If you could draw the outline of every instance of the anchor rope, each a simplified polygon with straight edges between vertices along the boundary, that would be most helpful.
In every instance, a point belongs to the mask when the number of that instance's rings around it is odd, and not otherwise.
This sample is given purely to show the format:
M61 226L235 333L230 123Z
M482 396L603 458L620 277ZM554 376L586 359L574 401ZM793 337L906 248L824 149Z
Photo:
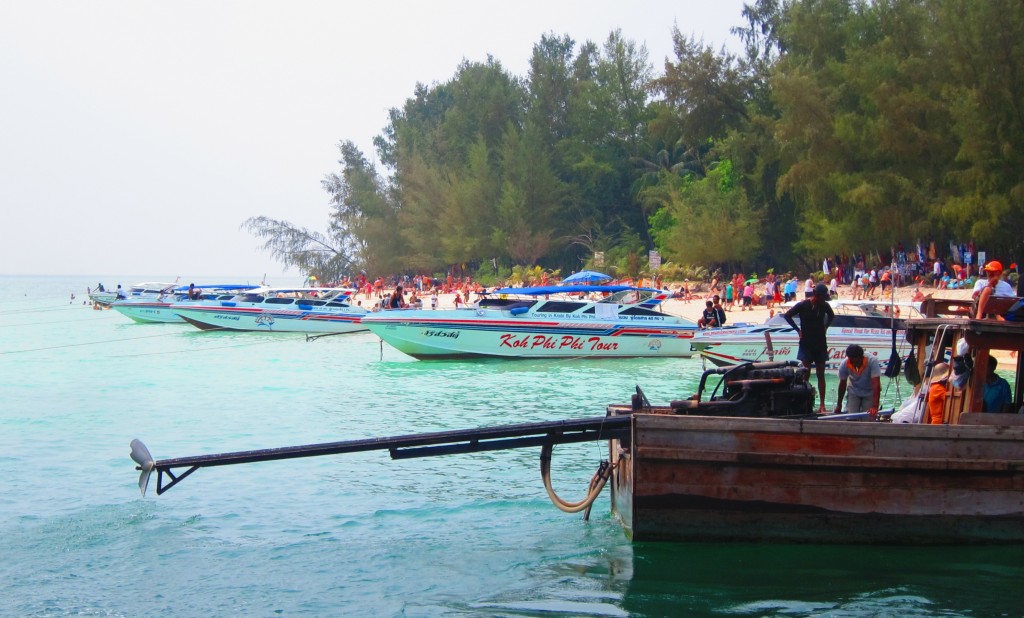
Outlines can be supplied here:
M607 461L602 461L590 482L586 495L582 500L575 502L567 501L559 497L552 487L550 476L550 468L553 445L549 443L542 446L541 461L541 475L547 493L553 504L562 511L569 513L577 513L585 510L589 512L589 508L600 494L616 465L611 464Z

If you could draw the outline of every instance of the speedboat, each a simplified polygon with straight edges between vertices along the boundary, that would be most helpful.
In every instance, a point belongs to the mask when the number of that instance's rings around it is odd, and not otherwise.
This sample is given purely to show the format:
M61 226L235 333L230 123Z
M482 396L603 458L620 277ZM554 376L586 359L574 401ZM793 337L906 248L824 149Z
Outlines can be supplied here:
M904 358L910 353L907 344L903 342L907 318L920 317L920 303L878 301L829 301L835 314L835 318L827 332L828 352L827 368L836 370L845 359L846 348L852 344L860 345L866 353L877 357L884 371L889 361L894 343L893 332L905 351L899 355ZM729 328L701 330L692 341L693 347L701 356L717 366L725 366L753 362L796 360L799 346L799 336L780 313L761 324L737 324ZM794 303L788 303L781 308L787 309Z
M659 311L659 305L669 294L660 290L618 285L572 285L499 289L485 296L472 306L448 310L396 309L372 313L363 319L363 325L399 351L419 359L484 357L527 358L621 357L690 357L693 353L690 343L700 328L692 320Z
M101 284L89 293L89 298L92 303L108 307L115 301L136 298L155 298L170 291L176 287L178 283L154 282L143 282L132 285L126 290L115 290L105 289Z
M198 298L188 298L189 286L176 286L161 292L157 297L139 296L113 301L110 307L138 323L182 323L186 321L176 312L179 306L201 300L232 300L240 291L254 289L260 286L248 284L215 284L201 286L202 292Z
M345 288L312 287L308 288L283 288L263 287L241 293L228 300L210 300L186 302L175 306L175 312L187 322L202 330L221 330L334 334L362 331L367 329L360 321L368 312L363 308L349 304L350 295L356 290Z

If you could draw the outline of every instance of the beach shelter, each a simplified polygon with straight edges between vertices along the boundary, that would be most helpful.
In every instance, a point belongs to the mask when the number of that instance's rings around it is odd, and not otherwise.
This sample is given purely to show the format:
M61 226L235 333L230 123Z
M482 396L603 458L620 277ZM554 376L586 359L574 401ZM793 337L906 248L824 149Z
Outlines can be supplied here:
M612 279L610 275L588 270L575 273L563 279L562 283L567 284L592 283Z

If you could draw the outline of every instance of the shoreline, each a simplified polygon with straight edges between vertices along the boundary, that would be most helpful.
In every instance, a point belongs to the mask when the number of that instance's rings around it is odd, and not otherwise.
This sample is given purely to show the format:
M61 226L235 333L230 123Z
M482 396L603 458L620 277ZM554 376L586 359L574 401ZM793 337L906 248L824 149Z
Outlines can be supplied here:
M701 316L706 300L710 298L710 294L694 295L691 300L669 299L661 303L662 310L666 313L697 321ZM746 323L763 323L771 317L773 309L778 314L777 306L770 309L762 304L744 310L738 307L727 309L727 324ZM932 288L920 290L927 296L960 300L970 299L971 290L938 290ZM894 289L895 302L909 302L918 288L914 286ZM438 294L438 309L454 309L455 294ZM362 302L363 306L371 305L378 299L373 294L368 300L363 293L352 297L353 302ZM839 291L839 300L852 300L852 295L849 286L842 286ZM425 310L430 310L430 299L428 295L423 297ZM884 300L880 292L873 300ZM471 298L475 300L475 294L470 294Z

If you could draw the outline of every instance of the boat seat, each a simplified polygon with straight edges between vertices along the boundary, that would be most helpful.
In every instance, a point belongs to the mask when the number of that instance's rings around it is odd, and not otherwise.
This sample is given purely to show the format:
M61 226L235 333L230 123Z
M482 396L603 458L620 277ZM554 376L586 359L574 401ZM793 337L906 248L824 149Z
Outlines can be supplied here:
M1024 305L1022 305L1022 299L1018 297L999 297L993 296L988 299L986 307L986 314L990 316L992 315L1001 316L1010 321L1024 321ZM976 314L978 304L976 300L972 306L972 315Z
M964 425L1008 426L1024 426L1024 415L1012 413L975 413L962 413L959 418L959 424Z

